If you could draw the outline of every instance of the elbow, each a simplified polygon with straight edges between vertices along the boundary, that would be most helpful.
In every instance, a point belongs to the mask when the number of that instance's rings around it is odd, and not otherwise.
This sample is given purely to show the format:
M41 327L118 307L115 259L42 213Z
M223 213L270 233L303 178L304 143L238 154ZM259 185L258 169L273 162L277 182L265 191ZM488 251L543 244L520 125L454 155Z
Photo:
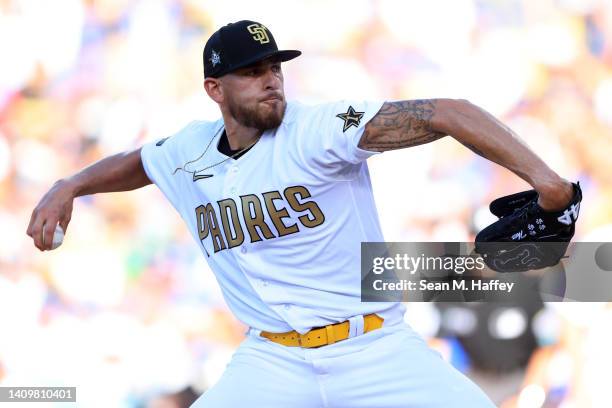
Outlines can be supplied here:
M439 99L437 105L437 112L432 119L431 123L433 130L444 133L451 136L464 126L470 117L475 107L472 103L465 99Z

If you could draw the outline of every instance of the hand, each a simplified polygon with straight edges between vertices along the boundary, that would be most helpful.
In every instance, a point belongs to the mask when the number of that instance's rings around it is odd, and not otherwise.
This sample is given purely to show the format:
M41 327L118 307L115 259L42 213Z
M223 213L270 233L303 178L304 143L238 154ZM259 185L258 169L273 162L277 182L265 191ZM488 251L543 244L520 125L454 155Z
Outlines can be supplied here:
M71 217L73 206L73 201L75 197L74 189L70 182L66 180L61 180L56 182L53 186L42 198L36 207L33 211L27 231L27 235L33 238L35 246L42 251L51 249L55 227L59 223L66 234ZM44 227L44 238L43 235L43 225Z
M539 186L536 189L538 193L538 205L543 209L547 211L558 211L568 206L574 195L574 191L572 183L564 179L560 178L557 181Z
M542 189L540 183L537 191L529 190L498 198L489 205L491 212L500 218L477 234L475 241L475 251L483 255L484 261L492 270L499 272L522 272L557 265L565 254L568 246L575 233L582 197L582 193L579 182L573 184L568 182L572 196L567 202L564 197L567 193L565 181L559 178L559 183Z

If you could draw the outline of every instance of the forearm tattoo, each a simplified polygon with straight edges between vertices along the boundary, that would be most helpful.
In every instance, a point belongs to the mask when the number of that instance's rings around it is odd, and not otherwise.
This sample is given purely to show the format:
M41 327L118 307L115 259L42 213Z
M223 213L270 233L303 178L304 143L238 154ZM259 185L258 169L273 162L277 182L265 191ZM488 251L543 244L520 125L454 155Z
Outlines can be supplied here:
M407 101L385 102L380 110L370 121L366 126L358 147L368 150L377 151L384 151L419 145L431 142L447 135L433 130L430 122L436 111L436 100L409 100Z

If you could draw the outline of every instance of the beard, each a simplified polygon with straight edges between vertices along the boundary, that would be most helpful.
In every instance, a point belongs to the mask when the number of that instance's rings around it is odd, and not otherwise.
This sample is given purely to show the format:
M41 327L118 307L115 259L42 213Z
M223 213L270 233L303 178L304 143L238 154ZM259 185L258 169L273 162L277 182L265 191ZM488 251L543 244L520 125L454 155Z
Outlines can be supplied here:
M277 100L273 103L268 104L264 103L257 103L253 106L248 106L238 103L231 98L228 98L228 108L230 113L237 122L246 127L253 128L263 131L278 127L282 121L286 107L286 99Z

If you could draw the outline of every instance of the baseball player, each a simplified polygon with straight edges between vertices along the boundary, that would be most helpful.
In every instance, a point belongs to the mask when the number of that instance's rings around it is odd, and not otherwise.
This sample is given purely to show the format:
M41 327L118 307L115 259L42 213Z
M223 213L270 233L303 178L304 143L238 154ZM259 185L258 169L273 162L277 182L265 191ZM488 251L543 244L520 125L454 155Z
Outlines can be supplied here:
M255 21L241 21L221 27L206 43L203 54L205 91L219 106L222 117L216 121L194 121L174 135L104 159L55 184L34 210L27 232L40 250L50 250L54 228L42 228L59 224L67 231L74 197L95 193L132 190L154 183L179 212L219 282L227 304L238 319L249 327L246 338L233 356L220 380L194 403L195 408L256 407L277 408L490 407L494 405L477 386L441 359L403 320L405 308L400 302L360 303L360 242L384 241L377 216L366 159L380 152L423 144L450 135L480 155L502 165L530 183L539 192L538 205L546 211L564 208L572 197L572 184L561 178L521 142L512 131L484 111L464 100L412 100L392 102L346 101L310 106L285 101L281 63L300 56L300 50L279 50L269 29ZM398 170L397 183L409 183L410 175Z

